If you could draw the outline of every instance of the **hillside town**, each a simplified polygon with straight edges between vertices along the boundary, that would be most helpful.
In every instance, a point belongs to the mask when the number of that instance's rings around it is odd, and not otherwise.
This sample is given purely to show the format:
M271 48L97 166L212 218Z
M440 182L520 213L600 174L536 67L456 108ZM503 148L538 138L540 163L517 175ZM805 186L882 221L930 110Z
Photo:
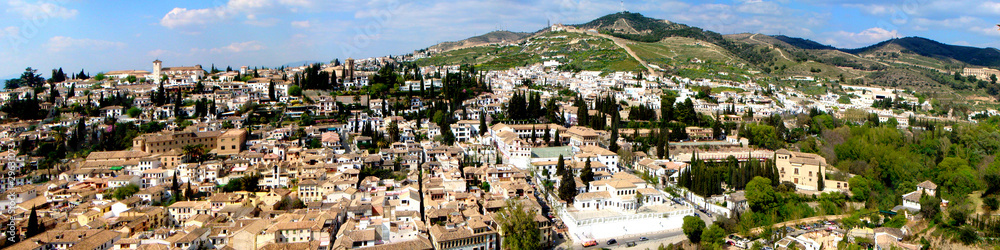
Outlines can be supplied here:
M4 109L0 161L8 172L0 188L6 194L1 220L8 222L6 249L501 249L528 224L537 234L532 245L542 248L574 248L650 241L653 248L683 240L688 218L696 218L710 225L760 210L747 194L758 177L796 195L822 197L852 193L851 175L829 165L825 157L775 143L752 124L766 124L784 138L790 128L818 126L819 118L803 125L801 117L828 117L848 123L889 123L901 129L926 128L927 121L948 122L968 121L963 117L940 117L914 112L931 106L898 89L842 85L851 95L846 103L836 94L816 96L751 80L741 82L649 76L633 72L568 72L556 70L557 62L483 72L469 66L413 66L408 56L344 60L298 67L221 69L196 66L164 67L161 60L152 61L152 70L119 70L90 76L83 72L42 80L30 67L25 73L25 85L0 93ZM822 241L917 249L903 242L907 229L856 226L826 230L793 229L800 234L761 240L766 246L795 245L809 249L829 248ZM928 181L902 197L901 206L889 212L918 217L923 195L934 196L935 184ZM763 173L722 180L704 171L705 167L729 163L763 169ZM904 112L872 107L885 101L914 108ZM823 219L821 228L836 228L834 219ZM830 84L802 78L801 84ZM656 119L676 122L653 125ZM708 188L696 183L721 183ZM745 245L753 242L733 241L725 243Z

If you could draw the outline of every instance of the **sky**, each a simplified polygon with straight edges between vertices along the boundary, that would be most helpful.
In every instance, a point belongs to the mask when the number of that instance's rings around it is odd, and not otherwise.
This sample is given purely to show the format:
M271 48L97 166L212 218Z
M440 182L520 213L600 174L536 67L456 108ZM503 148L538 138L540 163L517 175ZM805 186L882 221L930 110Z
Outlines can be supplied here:
M274 66L306 60L328 62L336 58L342 59L404 54L445 41L455 41L501 29L532 32L544 28L549 23L580 24L623 9L650 17L682 23L726 34L743 33L779 34L805 38L842 48L858 48L896 37L921 36L951 44L981 47L1000 47L1000 33L996 25L1000 20L1000 1L928 0L725 0L648 0L640 1L570 0L527 1L521 0L261 0L141 1L107 0L0 0L0 79L17 77L28 67L33 67L47 77L51 69L62 67L66 73L84 69L92 75L102 71L119 70L151 70L153 60L162 60L165 67L201 65L205 67Z

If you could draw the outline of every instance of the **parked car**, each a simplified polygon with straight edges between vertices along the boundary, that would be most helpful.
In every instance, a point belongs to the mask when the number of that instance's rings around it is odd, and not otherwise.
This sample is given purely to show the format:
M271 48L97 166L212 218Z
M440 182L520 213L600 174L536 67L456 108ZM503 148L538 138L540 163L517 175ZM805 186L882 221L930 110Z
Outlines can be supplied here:
M739 236L734 234L730 234L726 239L726 244L727 244L736 248L745 249L748 247L747 240L746 240Z
M641 237L640 236L639 241L647 241L650 240L646 237Z
M635 242L628 242L627 245L627 247L633 247L637 245L637 243Z
M589 247L598 245L598 243L594 240L589 240L591 241L587 241L583 243L583 247Z
M607 245L612 245L617 244L617 243L616 239L611 239L607 241Z

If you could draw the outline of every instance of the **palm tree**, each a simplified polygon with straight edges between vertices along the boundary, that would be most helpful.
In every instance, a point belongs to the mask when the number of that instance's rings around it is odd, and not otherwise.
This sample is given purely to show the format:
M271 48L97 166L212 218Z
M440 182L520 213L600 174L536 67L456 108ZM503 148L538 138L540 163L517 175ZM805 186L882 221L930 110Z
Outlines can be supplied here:
M184 155L188 156L189 158L196 159L199 163L203 161L203 157L206 153L206 146L202 144L198 144L194 145L187 145L183 146L182 150Z
M50 134L56 141L56 145L61 145L65 142L66 136L65 131L65 127L59 126L58 127L54 127Z

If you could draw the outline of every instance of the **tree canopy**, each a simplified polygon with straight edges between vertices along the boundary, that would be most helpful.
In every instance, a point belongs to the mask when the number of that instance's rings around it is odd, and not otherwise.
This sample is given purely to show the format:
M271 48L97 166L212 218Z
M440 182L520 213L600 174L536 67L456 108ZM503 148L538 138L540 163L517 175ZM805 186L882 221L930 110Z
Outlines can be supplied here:
M503 244L505 249L520 250L541 249L541 234L537 222L534 221L535 211L526 207L519 201L509 199L499 213L497 217L500 223L500 231L503 232Z

